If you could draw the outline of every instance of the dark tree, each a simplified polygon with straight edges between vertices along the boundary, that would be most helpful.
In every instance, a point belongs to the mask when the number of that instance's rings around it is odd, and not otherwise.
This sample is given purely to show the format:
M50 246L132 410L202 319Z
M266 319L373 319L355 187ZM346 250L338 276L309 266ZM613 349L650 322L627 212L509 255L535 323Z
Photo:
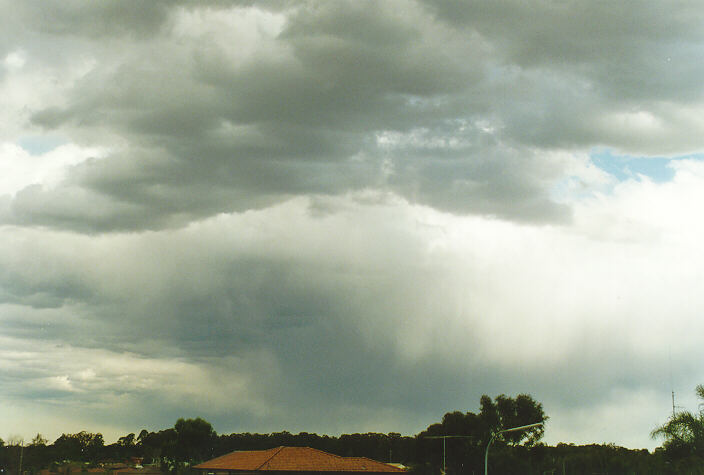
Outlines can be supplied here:
M666 440L663 445L666 453L670 459L682 459L688 457L693 457L704 458L704 410L701 403L699 413L693 413L689 411L682 411L675 414L668 420L668 422L652 431L651 436L654 438L662 437ZM697 385L696 391L698 397L704 404L704 385Z
M103 435L99 433L94 434L84 431L74 434L63 434L53 444L54 449L57 453L61 454L68 460L90 462L95 462L100 458L104 445Z
M547 419L542 408L542 405L533 399L530 395L524 394L520 394L514 399L501 394L495 398L495 405L498 415L499 424L494 430L506 429L541 422L545 422ZM506 433L502 436L508 445L517 445L523 441L527 445L532 445L539 441L544 434L544 426L542 425L526 430Z
M210 423L201 418L191 419L185 419L179 418L174 427L176 434L176 454L175 459L179 461L196 462L200 462L212 458L217 436L215 431Z

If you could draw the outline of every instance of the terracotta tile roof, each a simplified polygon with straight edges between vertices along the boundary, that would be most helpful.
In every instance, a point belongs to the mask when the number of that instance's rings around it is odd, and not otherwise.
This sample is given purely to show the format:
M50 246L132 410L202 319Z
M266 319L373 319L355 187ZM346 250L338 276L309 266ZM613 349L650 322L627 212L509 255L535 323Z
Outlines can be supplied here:
M377 473L406 472L401 468L362 457L342 457L311 448L305 447L279 447L273 449L258 451L237 451L211 460L195 466L196 469L219 471L286 471L297 472L301 471L312 472L366 472Z

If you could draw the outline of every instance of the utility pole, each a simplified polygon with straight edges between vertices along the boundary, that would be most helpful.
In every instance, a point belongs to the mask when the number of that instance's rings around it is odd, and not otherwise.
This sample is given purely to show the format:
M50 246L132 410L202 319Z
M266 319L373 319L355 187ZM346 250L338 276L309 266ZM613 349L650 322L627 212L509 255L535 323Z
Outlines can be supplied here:
M427 436L424 438L431 439L443 439L443 475L446 474L446 439L451 438L473 438L473 436L450 435L446 435L442 436Z
M22 475L22 471L23 455L23 442L24 441L20 442L20 448L21 448L20 452L19 467L18 471L18 475Z

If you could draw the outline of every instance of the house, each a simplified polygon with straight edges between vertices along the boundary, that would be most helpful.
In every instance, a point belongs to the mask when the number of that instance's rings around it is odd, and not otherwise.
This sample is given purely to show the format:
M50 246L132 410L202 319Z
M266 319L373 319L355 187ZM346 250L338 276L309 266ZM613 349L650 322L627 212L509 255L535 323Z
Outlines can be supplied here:
M299 475L304 474L308 475L333 472L339 475L344 474L372 474L405 473L404 468L362 457L343 457L307 447L279 447L271 449L256 451L236 451L192 467L203 475Z

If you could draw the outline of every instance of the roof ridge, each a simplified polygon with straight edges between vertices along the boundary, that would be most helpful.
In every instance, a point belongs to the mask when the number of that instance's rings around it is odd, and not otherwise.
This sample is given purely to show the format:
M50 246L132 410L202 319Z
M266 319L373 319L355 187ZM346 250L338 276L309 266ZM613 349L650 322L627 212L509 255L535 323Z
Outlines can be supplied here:
M372 461L378 463L387 464L386 462L382 462L365 456L364 456L353 457L355 458L360 458Z
M385 462L376 460L369 457L363 456L359 458L362 458L368 460L372 462L386 465L390 465L393 463L389 462Z
M275 456L282 450L284 449L284 446L279 446L276 451L259 466L254 470L259 470L265 465Z

